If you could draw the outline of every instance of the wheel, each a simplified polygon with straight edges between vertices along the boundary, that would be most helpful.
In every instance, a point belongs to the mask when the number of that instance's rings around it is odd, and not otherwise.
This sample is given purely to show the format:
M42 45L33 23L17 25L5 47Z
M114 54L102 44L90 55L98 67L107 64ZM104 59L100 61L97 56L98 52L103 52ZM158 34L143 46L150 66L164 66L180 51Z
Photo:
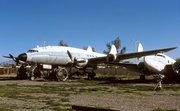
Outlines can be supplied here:
M93 80L96 74L93 72L92 73L88 73L88 80Z
M68 71L64 68L58 68L60 69L56 70L56 77L58 81L66 81L67 80L69 75Z
M140 81L145 81L145 75L140 75Z
M32 76L31 75L30 80L35 80L35 78L36 77Z

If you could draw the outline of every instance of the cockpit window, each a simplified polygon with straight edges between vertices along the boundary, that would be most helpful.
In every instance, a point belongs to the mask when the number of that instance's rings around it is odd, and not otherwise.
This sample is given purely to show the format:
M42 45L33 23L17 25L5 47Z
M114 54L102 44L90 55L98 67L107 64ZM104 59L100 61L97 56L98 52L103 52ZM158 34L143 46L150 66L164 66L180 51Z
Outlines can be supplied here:
M28 52L38 52L38 50L28 50Z
M165 58L165 56L161 54L157 54L157 56L159 56Z

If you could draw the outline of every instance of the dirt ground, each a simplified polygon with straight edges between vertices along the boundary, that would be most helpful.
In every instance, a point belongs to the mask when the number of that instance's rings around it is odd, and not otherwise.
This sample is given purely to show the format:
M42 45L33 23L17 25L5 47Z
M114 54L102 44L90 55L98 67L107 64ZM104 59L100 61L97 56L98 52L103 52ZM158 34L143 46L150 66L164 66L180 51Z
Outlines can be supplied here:
M139 91L135 89L127 89L126 93L122 93L117 87L110 87L104 86L100 85L102 86L95 86L92 88L97 88L97 87L104 90L98 91L81 93L75 94L71 93L67 98L69 99L68 103L70 106L73 105L77 105L94 107L98 107L111 109L123 111L151 111L156 109L171 110L180 111L180 91L174 91L170 90L166 91ZM70 82L59 82L53 81L55 82L43 81L39 82L35 81L23 80L16 80L10 79L8 78L13 78L17 75L0 75L0 86L6 85L9 84L17 84L20 86L25 86L29 85L34 86L52 85L57 85L61 86L66 85L72 85L79 84L79 82L71 82L71 80L68 81ZM24 100L8 98L6 97L0 96L0 104L10 104L14 105L15 104L20 106L29 104L27 105L30 105L25 107L37 107L36 111L43 110L48 110L46 111L52 110L56 110L49 107L47 109L43 109L47 104L46 105L43 101L36 99L31 99L24 101ZM56 94L47 94L45 93L40 95L34 94L32 92L31 96L44 96L56 98L60 97ZM139 84L135 83L137 84L130 84L134 87L135 86L141 86L143 85L148 87L150 86L154 87L156 85L154 84ZM30 111L33 109L28 109L23 107L19 109L15 109L13 110ZM83 91L84 90L85 90L90 87L83 87ZM66 108L69 109L70 111L70 108ZM38 104L37 106L35 105Z

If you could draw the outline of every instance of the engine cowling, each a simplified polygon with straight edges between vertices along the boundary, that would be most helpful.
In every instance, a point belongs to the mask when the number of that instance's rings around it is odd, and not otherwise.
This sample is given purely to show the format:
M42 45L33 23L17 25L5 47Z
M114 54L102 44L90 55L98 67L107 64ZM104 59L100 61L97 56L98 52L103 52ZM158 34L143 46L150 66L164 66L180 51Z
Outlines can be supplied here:
M173 67L173 69L176 74L180 74L180 62L175 62L172 67Z
M87 59L83 58L77 58L75 61L76 64L74 65L78 68L82 68L87 65L88 61Z
M141 72L145 72L147 69L144 63L145 62L140 62L138 65L139 71Z
M114 62L116 59L116 55L112 54L108 54L106 58L106 62Z

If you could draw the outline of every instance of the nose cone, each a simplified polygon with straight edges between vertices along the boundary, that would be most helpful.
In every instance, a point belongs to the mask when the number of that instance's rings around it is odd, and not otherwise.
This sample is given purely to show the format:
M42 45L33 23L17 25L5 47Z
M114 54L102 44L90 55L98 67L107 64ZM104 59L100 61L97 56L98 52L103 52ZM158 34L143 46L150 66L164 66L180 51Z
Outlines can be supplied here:
M154 62L153 58L151 56L147 56L145 57L144 58L144 63L149 66L153 66L152 65Z
M145 57L144 58L144 62L147 68L151 71L155 73L160 73L160 72L162 69L159 63L156 59L156 57L152 56L147 56Z
M23 53L19 55L18 58L18 59L22 61L26 61L27 59L27 54L25 53Z

